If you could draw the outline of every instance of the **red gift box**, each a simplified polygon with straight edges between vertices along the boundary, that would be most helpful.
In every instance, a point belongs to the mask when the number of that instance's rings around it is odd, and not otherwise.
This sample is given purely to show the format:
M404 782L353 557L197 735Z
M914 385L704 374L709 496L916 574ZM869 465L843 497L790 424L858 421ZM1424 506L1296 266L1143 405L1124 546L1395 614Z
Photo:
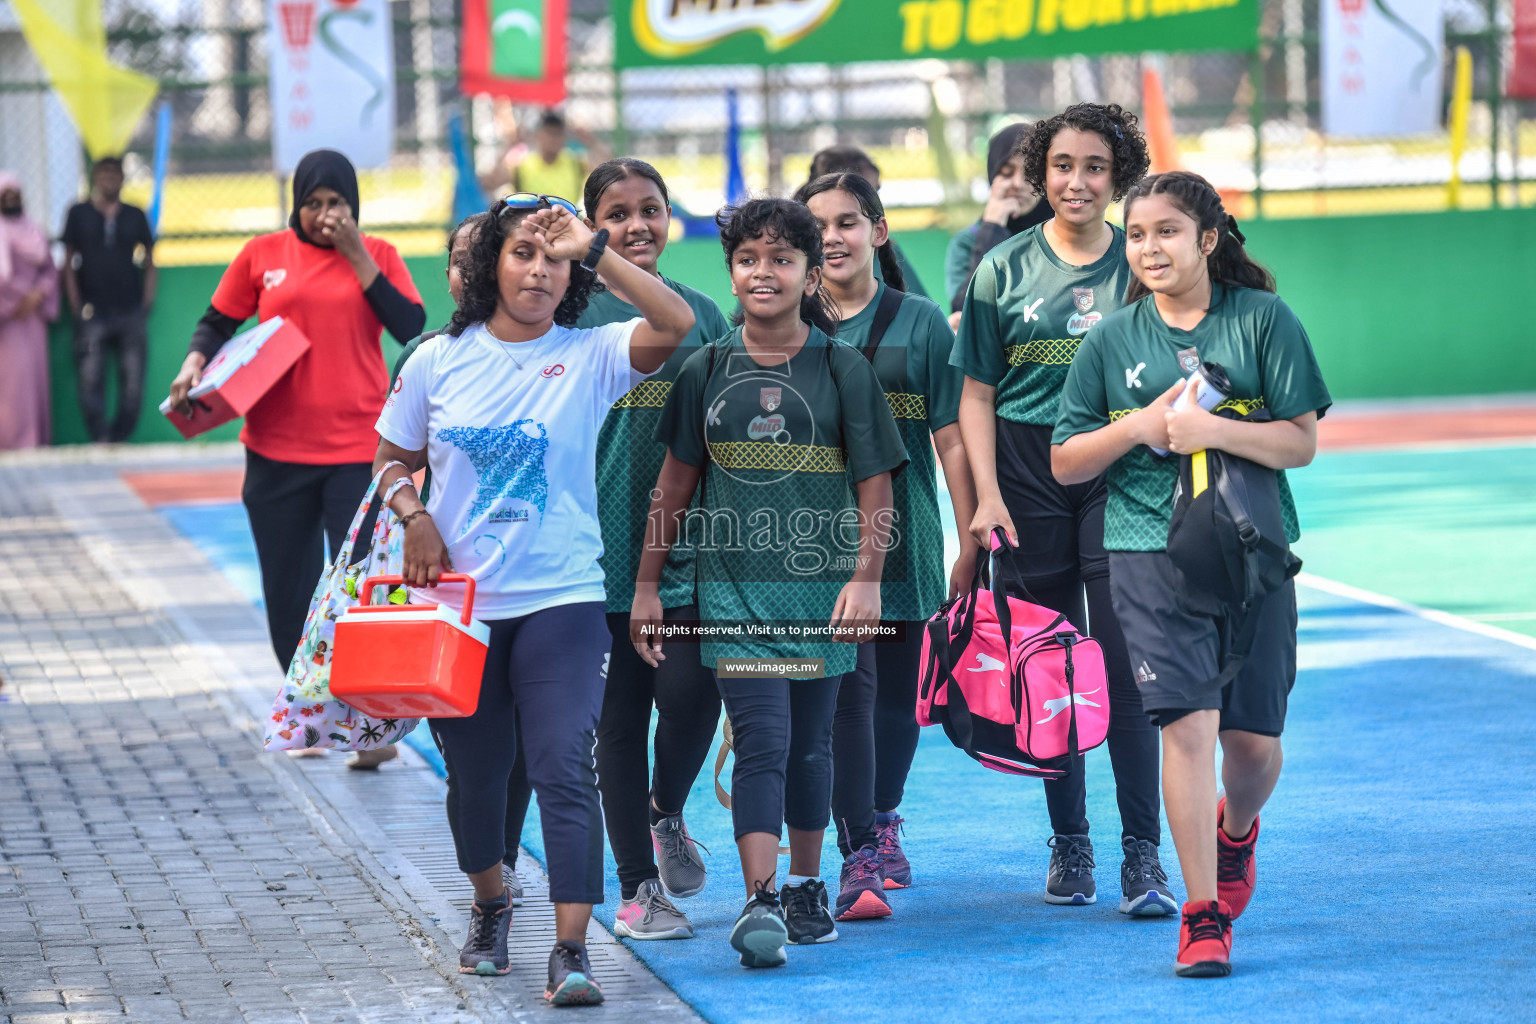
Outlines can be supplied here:
M278 316L232 337L205 367L201 383L188 393L194 408L190 418L171 410L169 397L158 407L184 437L191 438L245 415L310 348L311 343L299 329Z

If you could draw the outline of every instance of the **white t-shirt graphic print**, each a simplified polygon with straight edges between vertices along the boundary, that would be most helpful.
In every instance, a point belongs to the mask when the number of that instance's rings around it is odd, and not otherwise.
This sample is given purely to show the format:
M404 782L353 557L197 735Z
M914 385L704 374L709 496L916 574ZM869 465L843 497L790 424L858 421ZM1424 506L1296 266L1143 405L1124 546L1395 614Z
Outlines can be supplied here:
M432 480L427 506L449 550L455 570L476 579L475 617L488 620L512 618L561 604L604 600L601 535L596 514L596 449L599 428L610 406L646 376L631 367L628 345L639 319L584 331L557 326L536 341L513 345L498 341L477 323L457 338L444 334L427 340L406 363L377 423L382 438L412 452L426 447ZM459 604L460 588L412 591L414 602Z

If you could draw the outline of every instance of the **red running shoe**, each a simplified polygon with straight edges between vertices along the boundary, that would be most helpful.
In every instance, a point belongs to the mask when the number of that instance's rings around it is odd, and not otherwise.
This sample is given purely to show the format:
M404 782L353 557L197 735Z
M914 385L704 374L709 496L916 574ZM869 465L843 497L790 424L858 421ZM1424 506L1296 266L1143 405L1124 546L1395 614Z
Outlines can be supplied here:
M1254 859L1255 845L1261 828L1257 816L1246 838L1239 840L1232 840L1221 826L1225 802L1223 797L1218 803L1217 854L1218 897L1230 907L1230 915L1234 920L1241 916L1249 902L1256 886L1256 864Z
M1183 906L1179 950L1175 966L1176 974L1182 977L1223 977L1230 974L1231 924L1232 916L1225 901L1220 899L1212 901L1186 902Z

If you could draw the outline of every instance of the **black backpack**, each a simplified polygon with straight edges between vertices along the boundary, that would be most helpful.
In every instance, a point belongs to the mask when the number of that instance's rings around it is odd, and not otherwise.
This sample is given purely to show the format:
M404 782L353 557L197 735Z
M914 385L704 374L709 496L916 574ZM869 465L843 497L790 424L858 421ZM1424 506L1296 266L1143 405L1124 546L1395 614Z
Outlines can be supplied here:
M1186 599L1197 608L1214 613L1227 612L1234 626L1218 679L1201 687L1224 686L1238 674L1254 642L1262 603L1298 573L1303 563L1289 549L1282 517L1278 472L1246 459L1214 449L1182 456L1167 540L1167 554L1186 584ZM1241 418L1228 409L1217 414L1253 422L1270 421L1270 413L1261 409Z

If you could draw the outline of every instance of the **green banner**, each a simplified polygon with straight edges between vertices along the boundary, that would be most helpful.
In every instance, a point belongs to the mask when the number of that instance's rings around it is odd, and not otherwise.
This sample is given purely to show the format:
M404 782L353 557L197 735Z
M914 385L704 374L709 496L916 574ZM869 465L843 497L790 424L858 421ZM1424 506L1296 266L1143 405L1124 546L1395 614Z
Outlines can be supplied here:
M1041 58L1072 54L1253 49L1257 44L1258 0L613 0L616 35L616 65L621 68L678 64L750 64L827 63L924 58Z

